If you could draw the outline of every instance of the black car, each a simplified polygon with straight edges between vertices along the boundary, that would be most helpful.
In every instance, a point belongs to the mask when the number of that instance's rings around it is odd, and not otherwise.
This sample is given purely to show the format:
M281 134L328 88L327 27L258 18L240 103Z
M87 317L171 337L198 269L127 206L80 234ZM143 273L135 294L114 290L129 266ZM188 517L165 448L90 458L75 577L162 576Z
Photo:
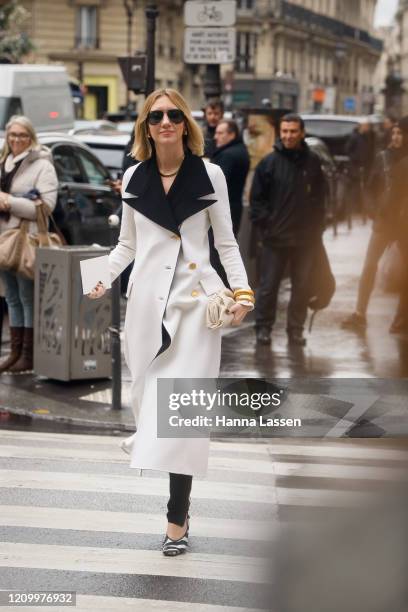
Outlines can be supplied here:
M39 142L49 148L52 152L55 167L59 181L58 201L53 215L55 220L70 245L88 245L96 243L107 247L117 241L118 229L113 229L109 226L108 219L111 214L121 215L121 199L119 194L113 190L110 184L111 177L109 171L92 152L88 147L71 136L57 133L45 133L38 136Z

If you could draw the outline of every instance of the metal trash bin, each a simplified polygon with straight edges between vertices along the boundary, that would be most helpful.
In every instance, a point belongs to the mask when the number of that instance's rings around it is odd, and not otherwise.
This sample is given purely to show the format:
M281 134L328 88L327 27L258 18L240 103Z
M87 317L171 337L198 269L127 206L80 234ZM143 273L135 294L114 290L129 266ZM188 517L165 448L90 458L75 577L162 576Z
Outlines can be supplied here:
M35 374L62 381L110 377L112 369L111 365L111 341L109 328L111 324L112 313L110 292L98 300L91 300L83 295L80 271L80 260L108 254L111 250L107 247L89 246L65 246L58 248L41 248L37 249L35 277L34 316L34 370Z

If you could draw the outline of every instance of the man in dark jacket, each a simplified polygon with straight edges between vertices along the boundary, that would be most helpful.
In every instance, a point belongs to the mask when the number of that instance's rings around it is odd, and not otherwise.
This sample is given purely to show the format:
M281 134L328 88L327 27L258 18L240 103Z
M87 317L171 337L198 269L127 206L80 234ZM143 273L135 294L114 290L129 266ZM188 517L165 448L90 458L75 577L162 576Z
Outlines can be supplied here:
M350 181L348 195L351 200L353 208L359 211L364 209L364 190L370 175L375 154L375 145L374 134L371 124L368 119L361 122L359 126L350 137L346 147L346 152L349 156L349 177Z
M216 147L215 139L214 139L216 127L220 120L223 118L224 110L223 102L218 99L210 99L203 110L204 113L205 125L203 129L204 141L204 157L211 158L215 151Z
M257 341L262 344L270 344L270 333L276 317L277 301L280 284L288 264L290 268L291 292L287 318L288 343L303 346L307 343L302 334L306 318L309 298L309 279L312 272L314 249L321 239L324 223L325 181L318 157L310 150L304 140L305 133L303 119L295 114L288 114L282 118L280 126L280 138L275 145L274 151L261 160L255 171L250 198L252 222L258 226L262 241L262 247L260 267L260 281L256 302L256 323Z
M217 148L211 159L212 162L220 166L225 176L227 184L234 233L236 237L239 230L242 214L243 202L242 204L243 195L246 179L249 169L250 161L247 149L239 133L239 129L237 123L232 120L221 120L218 124L215 131L215 140Z

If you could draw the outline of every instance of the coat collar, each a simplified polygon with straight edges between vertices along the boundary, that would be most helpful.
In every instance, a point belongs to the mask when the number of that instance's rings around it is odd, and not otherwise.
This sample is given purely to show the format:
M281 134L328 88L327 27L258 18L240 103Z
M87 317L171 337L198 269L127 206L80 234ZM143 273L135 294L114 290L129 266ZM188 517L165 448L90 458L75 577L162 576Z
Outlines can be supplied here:
M180 169L167 195L164 190L158 170L155 156L139 164L133 173L126 188L131 197L123 198L126 203L145 216L162 227L180 235L179 226L189 217L208 207L216 201L214 188L207 173L203 160L189 151L187 151ZM212 199L199 199L205 196L212 196Z
M238 136L240 137L235 138L226 144L220 147L217 147L214 153L213 158L215 158L220 154L226 150L235 147L236 145L240 145L244 143L243 142L242 137Z

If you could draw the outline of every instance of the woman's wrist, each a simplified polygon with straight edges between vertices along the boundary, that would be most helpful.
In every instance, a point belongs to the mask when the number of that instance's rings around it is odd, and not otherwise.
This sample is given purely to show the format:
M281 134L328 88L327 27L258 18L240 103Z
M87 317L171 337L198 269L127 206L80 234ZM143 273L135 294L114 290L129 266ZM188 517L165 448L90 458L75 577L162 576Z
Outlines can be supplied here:
M233 291L234 299L236 302L249 307L253 308L255 304L255 300L254 293L249 287L244 289L237 289Z
M5 208L9 210L11 206L10 205L10 194L3 192L1 198L1 203L3 207L3 209Z
M251 310L255 309L254 308L254 302L245 300L236 300L236 303L241 305Z
M250 298L254 299L254 293L252 289L248 288L238 288L233 291L234 299L237 300L237 298L242 297L240 296L245 296L245 298Z

